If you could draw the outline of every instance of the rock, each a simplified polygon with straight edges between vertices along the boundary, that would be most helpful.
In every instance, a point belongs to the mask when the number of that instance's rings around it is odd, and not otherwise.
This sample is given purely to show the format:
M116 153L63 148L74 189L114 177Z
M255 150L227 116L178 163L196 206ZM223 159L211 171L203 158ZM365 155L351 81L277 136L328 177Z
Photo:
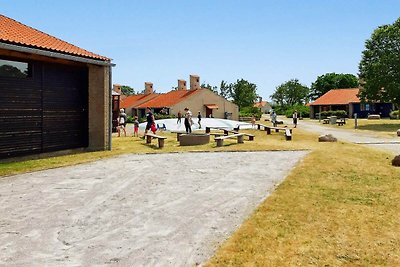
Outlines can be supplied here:
M330 134L326 134L328 135L323 135L319 136L318 141L321 142L336 142L337 140L338 139L334 137Z
M400 136L400 129L398 129L397 132L397 136Z
M397 155L397 157L396 155L392 161L392 165L395 166L400 166L400 155Z

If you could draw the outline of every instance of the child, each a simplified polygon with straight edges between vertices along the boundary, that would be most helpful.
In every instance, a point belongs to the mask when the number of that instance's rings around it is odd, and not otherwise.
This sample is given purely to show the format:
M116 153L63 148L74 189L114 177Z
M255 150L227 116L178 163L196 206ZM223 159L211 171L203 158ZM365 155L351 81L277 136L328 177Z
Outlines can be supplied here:
M252 128L254 129L255 127L256 119L254 115L253 115L251 119Z
M136 115L134 118L134 123L133 121L134 127L134 132L133 136L135 137L135 136L139 137L138 133L139 127L139 123L138 118Z

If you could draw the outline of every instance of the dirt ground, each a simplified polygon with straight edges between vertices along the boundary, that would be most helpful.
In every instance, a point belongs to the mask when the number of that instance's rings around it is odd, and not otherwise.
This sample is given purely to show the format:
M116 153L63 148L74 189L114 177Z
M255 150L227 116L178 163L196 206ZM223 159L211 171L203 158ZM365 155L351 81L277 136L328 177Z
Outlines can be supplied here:
M146 155L125 155L92 163L25 174L0 179L0 266L191 266L205 262L217 248L269 194L307 152L291 152L185 153Z

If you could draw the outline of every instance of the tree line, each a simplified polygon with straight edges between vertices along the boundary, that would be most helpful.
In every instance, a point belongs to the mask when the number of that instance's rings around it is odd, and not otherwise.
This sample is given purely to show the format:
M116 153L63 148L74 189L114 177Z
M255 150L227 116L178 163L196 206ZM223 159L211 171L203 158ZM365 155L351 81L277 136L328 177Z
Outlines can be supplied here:
M365 48L362 52L362 58L359 64L359 70L358 77L352 74L347 74L327 73L317 77L316 81L312 83L310 89L305 85L300 83L298 79L292 79L277 86L274 92L270 97L274 102L276 107L280 112L284 112L296 106L301 108L305 104L318 98L327 92L332 89L360 88L360 92L359 97L366 102L371 101L393 103L397 110L400 106L400 17L393 24L381 26L374 30L370 38L365 41Z

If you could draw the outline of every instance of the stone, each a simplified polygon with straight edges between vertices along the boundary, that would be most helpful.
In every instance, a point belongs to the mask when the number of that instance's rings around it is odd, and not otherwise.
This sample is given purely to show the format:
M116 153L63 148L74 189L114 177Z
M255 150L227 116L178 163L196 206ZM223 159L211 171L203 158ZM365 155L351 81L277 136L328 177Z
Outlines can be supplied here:
M398 155L394 157L392 161L392 165L395 166L399 167L400 165L400 155Z
M397 136L400 136L400 129L398 129L397 132Z
M321 142L337 142L337 138L334 137L330 134L326 134L328 135L323 135L319 136L318 141Z

